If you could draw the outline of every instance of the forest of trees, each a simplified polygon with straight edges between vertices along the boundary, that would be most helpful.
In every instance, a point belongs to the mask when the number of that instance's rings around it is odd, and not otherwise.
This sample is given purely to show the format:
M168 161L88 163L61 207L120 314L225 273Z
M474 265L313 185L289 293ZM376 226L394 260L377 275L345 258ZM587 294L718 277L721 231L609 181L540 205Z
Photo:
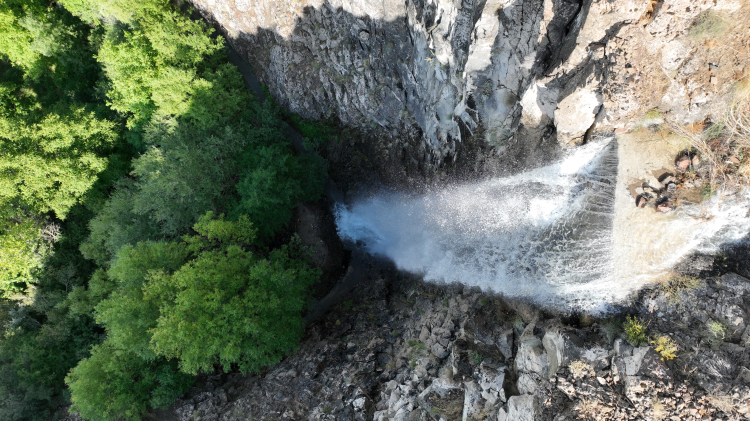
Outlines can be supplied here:
M314 155L295 155L285 137L280 113L271 102L260 100L247 91L239 71L229 63L223 38L168 0L0 0L0 420L53 420L69 409L88 420L137 420L151 407L166 407L191 386L197 374L218 370L252 372L278 361L299 342L309 287L320 275L308 265L300 243L286 230L297 203L320 197L326 165Z

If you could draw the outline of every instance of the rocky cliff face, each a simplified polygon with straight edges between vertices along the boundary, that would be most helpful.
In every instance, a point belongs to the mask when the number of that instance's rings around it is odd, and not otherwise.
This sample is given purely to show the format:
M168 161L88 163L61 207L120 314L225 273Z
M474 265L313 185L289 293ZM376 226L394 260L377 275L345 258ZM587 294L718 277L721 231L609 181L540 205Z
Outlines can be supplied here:
M336 118L346 126L358 128L368 146L368 159L430 172L441 164L470 159L477 170L493 168L486 155L511 158L499 166L510 166L517 159L522 166L540 158L539 148L555 133L561 145L580 144L597 119L602 129L628 128L637 124L644 112L657 106L685 124L712 117L712 104L726 92L725 86L747 72L747 8L742 0L331 0L268 1L264 0L193 0L195 7L226 31L231 43L252 66L275 100L293 112L312 119ZM705 48L711 40L690 34L690 29L706 10L733 17L724 22L736 46L715 45L713 49Z

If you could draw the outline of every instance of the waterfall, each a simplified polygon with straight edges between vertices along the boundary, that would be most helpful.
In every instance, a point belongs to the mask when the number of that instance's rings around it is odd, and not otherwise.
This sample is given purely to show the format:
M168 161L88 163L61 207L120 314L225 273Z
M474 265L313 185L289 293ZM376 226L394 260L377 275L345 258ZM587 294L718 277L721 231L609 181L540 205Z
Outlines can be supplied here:
M664 271L680 257L696 249L707 250L718 242L741 238L750 232L750 218L741 219L739 209L750 201L746 196L738 197L735 206L722 207L719 200L700 207L690 208L667 216L636 208L631 202L623 206L640 211L644 220L655 219L661 223L636 225L638 229L648 230L642 251L658 258L639 255L639 249L618 244L627 232L630 219L616 213L617 145L613 138L604 138L575 149L555 164L507 177L448 187L421 195L382 193L361 198L348 205L338 204L335 211L339 235L371 253L388 257L402 270L421 275L430 282L466 284L514 297L524 297L548 305L592 311L605 311L610 304L620 301L636 288ZM668 230L675 226L691 228L688 234L659 239L668 233L656 233L652 229ZM699 215L707 206L717 215L710 219ZM623 256L642 260L637 263L624 261ZM668 258L658 254L668 246ZM679 245L669 243L678 237Z

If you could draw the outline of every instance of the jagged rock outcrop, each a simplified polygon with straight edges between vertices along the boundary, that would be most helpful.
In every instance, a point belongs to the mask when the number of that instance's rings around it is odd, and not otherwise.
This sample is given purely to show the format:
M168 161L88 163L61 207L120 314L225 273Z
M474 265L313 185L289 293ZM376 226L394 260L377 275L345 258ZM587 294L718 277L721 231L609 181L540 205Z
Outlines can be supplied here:
M644 112L657 106L676 121L690 123L721 115L729 84L748 72L747 18L750 7L740 0L455 0L306 0L291 2L260 0L192 0L197 9L224 29L232 45L246 58L276 101L291 111L316 120L334 116L346 126L359 128L368 160L386 165L418 168L428 173L441 163L463 158L488 171L487 149L505 160L495 166L511 167L515 161L536 161L554 126L563 145L580 144L597 119L601 128L630 128L638 124ZM727 41L719 45L689 31L701 14L710 9L725 19ZM482 151L470 156L469 144L480 144Z
M620 321L590 319L572 323L543 313L532 306L482 294L475 289L437 286L406 280L386 269L368 268L371 276L352 296L311 327L298 351L263 374L245 377L238 374L208 376L167 413L156 414L155 418L197 421L272 420L439 420L558 421L580 419L613 420L679 419L684 420L742 420L750 413L750 367L746 322L750 305L750 281L735 274L709 278L696 287L677 291L660 288L644 292L632 308L649 328L649 336L668 335L678 346L677 359L664 361L651 345L633 346L624 340ZM503 338L509 330L514 339L510 356L500 349L509 341ZM726 334L718 338L709 330L712 322L720 323ZM388 281L396 275L399 282Z

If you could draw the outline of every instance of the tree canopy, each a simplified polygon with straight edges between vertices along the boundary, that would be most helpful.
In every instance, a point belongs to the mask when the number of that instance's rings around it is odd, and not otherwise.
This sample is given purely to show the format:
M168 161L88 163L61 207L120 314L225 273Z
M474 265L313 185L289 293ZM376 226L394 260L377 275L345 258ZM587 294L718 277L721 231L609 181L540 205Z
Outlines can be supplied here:
M309 267L303 251L287 228L295 205L320 196L326 165L315 155L296 155L288 144L280 112L269 102L257 101L246 89L239 71L227 61L225 42L211 28L166 0L64 0L58 4L39 0L5 0L0 3L0 420L49 420L69 409L90 420L137 420L151 407L167 406L190 386L197 373L219 370L256 371L279 360L296 345L301 335L308 287L318 278L318 271Z

